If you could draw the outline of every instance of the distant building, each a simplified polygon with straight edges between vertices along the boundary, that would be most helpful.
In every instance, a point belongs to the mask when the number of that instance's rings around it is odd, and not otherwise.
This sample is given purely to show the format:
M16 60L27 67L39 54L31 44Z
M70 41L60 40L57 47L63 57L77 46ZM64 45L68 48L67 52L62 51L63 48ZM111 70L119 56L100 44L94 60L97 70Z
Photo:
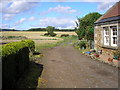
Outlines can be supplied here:
M102 16L95 22L94 33L94 39L95 45L94 43L95 49L103 50L101 51L105 54L109 54L112 55L113 53L113 51L119 50L120 52L120 1L118 2L112 7Z

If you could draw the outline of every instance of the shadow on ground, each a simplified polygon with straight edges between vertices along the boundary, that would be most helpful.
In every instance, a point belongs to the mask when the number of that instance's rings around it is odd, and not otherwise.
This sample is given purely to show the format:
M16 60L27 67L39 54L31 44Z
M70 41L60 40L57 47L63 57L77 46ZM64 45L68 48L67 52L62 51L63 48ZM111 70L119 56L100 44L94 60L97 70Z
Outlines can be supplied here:
M38 84L38 81L42 73L43 69L43 65L38 63L33 62L35 61L30 61L29 69L27 69L25 73L23 75L18 81L17 84L17 88L31 88L36 89Z

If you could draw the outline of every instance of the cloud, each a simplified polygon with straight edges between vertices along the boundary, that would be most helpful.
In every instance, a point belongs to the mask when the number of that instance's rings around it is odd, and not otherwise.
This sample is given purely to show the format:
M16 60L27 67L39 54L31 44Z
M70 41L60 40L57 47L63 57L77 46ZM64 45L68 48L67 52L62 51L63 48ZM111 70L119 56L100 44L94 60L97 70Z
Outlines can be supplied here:
M10 25L6 24L0 24L0 28L1 28L4 29L2 28L6 29L10 28Z
M74 1L83 2L116 2L120 0L76 0ZM73 1L74 0L72 0L72 1Z
M22 18L18 21L14 23L16 24L13 25L17 26L17 25L21 24L26 21L26 18Z
M44 18L40 19L40 21L39 26L42 27L53 26L57 28L74 28L75 26L75 20L71 18L65 18L51 17L46 17L48 18Z
M116 2L103 2L99 3L99 5L97 7L98 10L100 11L107 10L112 7L115 3Z
M14 14L4 14L2 17L3 20L10 20L16 15Z
M51 7L46 11L42 12L41 15L44 15L52 12L56 12L64 14L69 14L76 13L78 11L74 9L72 9L72 8L68 6L63 6L59 5L55 7Z
M2 11L3 13L16 14L26 11L30 9L38 3L32 2L19 1L15 1L15 2L10 3L12 4L8 3L11 4L7 7L2 9L4 10Z
M29 18L28 21L33 21L37 19L33 16Z
M3 15L3 19L6 20L10 20L11 17L11 20L14 15L15 17L15 15L29 10L38 4L38 2L33 2L19 1L14 1L12 2L8 1L10 2L6 1L7 2L3 1L4 2L0 3L0 11Z
M5 0L6 1L20 1L33 2L115 2L119 0ZM3 1L4 1L4 0L0 0Z

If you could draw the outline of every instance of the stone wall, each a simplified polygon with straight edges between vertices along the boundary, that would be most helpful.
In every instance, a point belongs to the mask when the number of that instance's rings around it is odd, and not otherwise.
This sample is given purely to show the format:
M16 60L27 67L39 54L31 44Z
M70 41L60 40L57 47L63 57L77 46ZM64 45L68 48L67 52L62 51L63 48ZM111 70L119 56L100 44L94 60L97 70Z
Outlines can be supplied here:
M119 32L118 39L118 49L120 52L120 22L118 25L118 34Z
M102 30L101 26L95 26L94 31L94 42L95 46L94 44L95 48L96 49L100 49L100 47L101 47L103 42L102 38L102 34L101 31L102 33L101 28Z
M102 53L106 55L113 55L113 52L117 51L115 49L111 49L106 47L104 47L103 34L103 30L100 24L99 26L95 26L94 31L94 42L95 46L94 44L95 47L94 48L98 50L102 50ZM118 48L120 51L120 29L119 31L119 38L118 43L119 41Z

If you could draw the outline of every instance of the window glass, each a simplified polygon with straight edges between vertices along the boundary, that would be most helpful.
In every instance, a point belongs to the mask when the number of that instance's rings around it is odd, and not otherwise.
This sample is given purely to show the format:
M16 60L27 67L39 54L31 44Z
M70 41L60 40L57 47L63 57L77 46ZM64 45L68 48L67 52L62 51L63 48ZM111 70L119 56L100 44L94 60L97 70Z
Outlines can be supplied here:
M104 45L109 45L109 28L107 27L103 27L104 33Z
M118 35L117 30L117 26L112 26L110 27L111 31L111 45L113 46L117 46L117 33Z

